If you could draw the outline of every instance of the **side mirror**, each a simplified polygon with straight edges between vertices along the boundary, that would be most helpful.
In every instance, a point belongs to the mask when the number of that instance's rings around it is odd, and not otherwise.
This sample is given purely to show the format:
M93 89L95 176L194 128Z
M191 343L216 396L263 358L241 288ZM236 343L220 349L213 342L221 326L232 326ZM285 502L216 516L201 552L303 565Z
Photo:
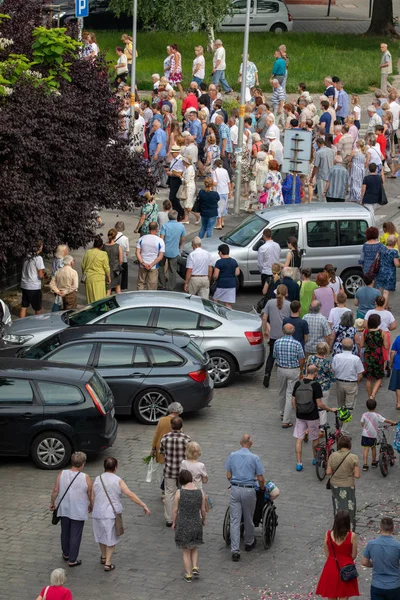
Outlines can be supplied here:
M261 237L255 244L252 249L254 251L258 251L258 250L264 243L264 241Z

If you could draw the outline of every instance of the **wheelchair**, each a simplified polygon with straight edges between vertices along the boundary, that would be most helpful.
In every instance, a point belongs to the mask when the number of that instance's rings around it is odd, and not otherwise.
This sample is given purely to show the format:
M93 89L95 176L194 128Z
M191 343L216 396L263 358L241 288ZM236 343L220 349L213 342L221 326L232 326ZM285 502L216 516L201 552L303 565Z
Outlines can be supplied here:
M269 549L272 545L275 539L276 529L278 525L278 517L276 513L276 507L274 503L270 498L268 493L263 490L256 490L256 505L253 517L254 526L259 527L261 523L262 531L262 540L264 549ZM231 542L230 531L230 507L228 506L225 514L223 526L223 538L227 546L229 546ZM240 529L241 537L243 536L244 530L243 515Z

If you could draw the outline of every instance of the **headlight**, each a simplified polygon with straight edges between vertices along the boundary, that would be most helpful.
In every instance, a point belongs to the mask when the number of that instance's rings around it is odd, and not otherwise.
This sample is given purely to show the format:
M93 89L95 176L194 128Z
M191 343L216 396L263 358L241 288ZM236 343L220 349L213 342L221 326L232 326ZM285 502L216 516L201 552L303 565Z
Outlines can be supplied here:
M54 14L52 18L57 21L58 19L63 17L66 13L65 11L63 12L59 12L61 13Z
M24 344L33 338L33 335L19 335L7 334L3 336L3 340L6 342L11 344L22 345Z

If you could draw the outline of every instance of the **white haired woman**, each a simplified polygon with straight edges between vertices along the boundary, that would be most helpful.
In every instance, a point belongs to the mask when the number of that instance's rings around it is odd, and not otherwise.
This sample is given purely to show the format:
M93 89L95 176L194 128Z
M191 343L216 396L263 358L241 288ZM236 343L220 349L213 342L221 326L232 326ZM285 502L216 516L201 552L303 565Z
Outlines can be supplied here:
M71 592L68 588L64 587L67 579L65 569L59 568L52 571L50 578L50 585L42 589L39 595L35 600L72 600L72 596Z
M57 246L52 264L51 278L54 278L56 272L64 266L63 260L65 256L69 255L69 249L68 245L64 244ZM54 303L52 308L52 312L56 312L59 311L62 304L61 298L56 295Z
M203 489L203 484L206 484L208 481L208 477L206 469L205 464L197 459L201 456L201 448L198 443L193 441L188 444L186 450L186 459L182 460L180 470L188 470L192 474L193 482L197 489Z
M129 499L142 507L146 515L150 515L150 511L145 503L133 492L129 488L126 484L116 473L118 466L118 462L116 458L112 457L107 457L104 462L104 473L96 478L94 483L92 493L93 515L93 528L95 541L99 544L101 552L100 562L104 567L104 571L109 572L115 569L115 565L111 562L115 546L120 540L116 530L116 516L121 514L123 510L121 500L122 494L126 495Z
M74 263L74 258L70 255L66 255L63 260L63 267L57 271L50 281L50 288L56 295L56 297L60 298L63 310L69 310L78 308L77 307L79 280L77 271L73 269Z

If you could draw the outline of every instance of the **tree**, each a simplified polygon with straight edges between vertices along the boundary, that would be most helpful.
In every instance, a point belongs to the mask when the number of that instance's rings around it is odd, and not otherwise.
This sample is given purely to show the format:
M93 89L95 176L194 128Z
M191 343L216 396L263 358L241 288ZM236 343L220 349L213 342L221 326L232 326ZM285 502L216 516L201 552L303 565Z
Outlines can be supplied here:
M386 36L390 35L397 38L400 37L394 27L393 8L393 0L374 0L372 16L370 26L367 32L367 35L382 36Z
M231 0L201 0L201 2L194 2L187 0L138 0L138 16L143 22L145 26L152 25L162 29L178 32L189 31L194 28L200 28L205 27L207 34L207 43L209 47L214 38L214 27L230 12ZM119 17L121 13L132 14L132 0L111 0L110 5L110 9Z

